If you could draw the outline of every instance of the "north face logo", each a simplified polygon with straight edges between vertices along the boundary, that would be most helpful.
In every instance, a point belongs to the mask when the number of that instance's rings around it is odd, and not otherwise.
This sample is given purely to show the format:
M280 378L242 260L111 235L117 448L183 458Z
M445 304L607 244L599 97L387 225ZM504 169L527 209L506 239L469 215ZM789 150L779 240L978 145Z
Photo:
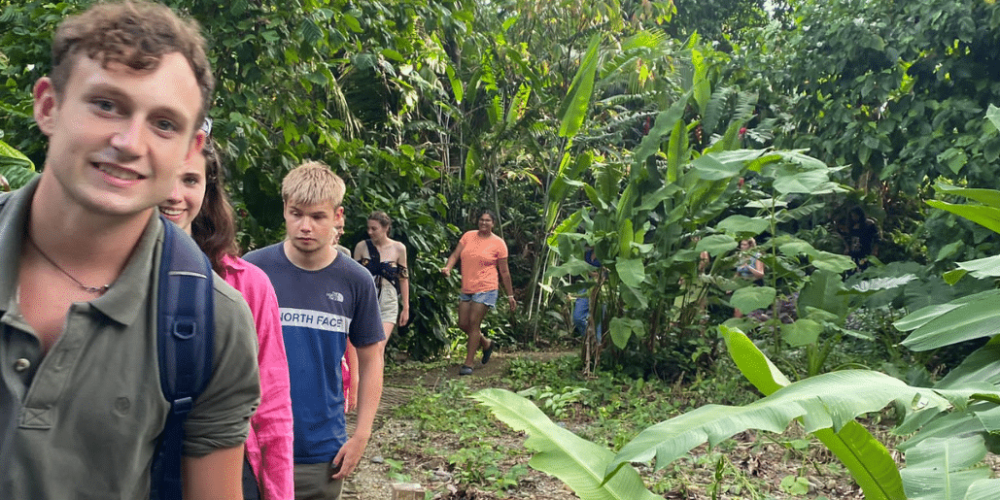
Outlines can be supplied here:
M333 291L335 292L330 292L325 295L331 300L337 302L344 302L344 297L341 293L337 292Z

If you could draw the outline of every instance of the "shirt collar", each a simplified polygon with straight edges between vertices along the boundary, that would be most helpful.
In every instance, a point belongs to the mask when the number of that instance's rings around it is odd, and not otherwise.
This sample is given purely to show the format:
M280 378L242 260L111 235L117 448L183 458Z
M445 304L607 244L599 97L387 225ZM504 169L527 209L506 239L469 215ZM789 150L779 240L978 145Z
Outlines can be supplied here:
M125 325L133 323L144 306L155 279L151 279L154 260L158 262L162 246L163 230L159 217L152 216L124 269L105 294L90 301L91 305L116 322ZM23 187L13 192L0 213L0 263L19 262L32 198L37 188L40 175ZM0 269L0 313L8 311L16 297L19 265L2 265Z
M145 306L146 300L157 280L153 275L153 270L157 269L161 257L163 238L163 228L161 218L153 214L147 224L124 269L105 294L91 301L90 304L114 321L124 325L133 323Z
M227 274L241 273L247 270L247 266L245 262L240 259L227 254L225 254L222 259L222 263L226 270Z
M7 263L14 263L19 262L28 216L28 212L31 200L38 185L40 176L38 176L25 186L11 193L0 213L0 262ZM0 311L7 311L11 303L16 297L18 274L18 265L1 265L0 270Z

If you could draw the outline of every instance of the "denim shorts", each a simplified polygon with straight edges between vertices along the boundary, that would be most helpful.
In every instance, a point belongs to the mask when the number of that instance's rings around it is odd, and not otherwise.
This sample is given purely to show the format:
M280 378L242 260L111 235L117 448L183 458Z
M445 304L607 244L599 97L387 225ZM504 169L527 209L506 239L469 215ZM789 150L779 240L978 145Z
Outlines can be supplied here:
M488 291L475 293L473 294L460 293L460 301L465 303L469 301L484 304L491 308L494 308L498 297L498 289Z

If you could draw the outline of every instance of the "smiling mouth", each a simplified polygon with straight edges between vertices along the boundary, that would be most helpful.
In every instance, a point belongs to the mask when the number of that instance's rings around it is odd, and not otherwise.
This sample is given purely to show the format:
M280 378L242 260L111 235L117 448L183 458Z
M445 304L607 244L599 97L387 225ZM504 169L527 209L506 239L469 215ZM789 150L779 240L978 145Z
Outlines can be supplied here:
M101 172L117 179L128 181L133 181L146 178L145 177L133 171L116 167L102 163L94 163L93 165Z
M160 207L160 212L169 217L178 217L183 213L184 209L175 209Z

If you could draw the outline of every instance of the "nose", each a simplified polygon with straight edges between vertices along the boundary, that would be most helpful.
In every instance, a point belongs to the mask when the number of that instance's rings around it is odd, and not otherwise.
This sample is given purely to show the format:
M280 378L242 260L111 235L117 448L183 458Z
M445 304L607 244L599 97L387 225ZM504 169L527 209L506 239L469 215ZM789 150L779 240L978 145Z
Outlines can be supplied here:
M182 199L181 192L182 183L179 177L174 183L170 194L166 201L171 204L176 204L180 203Z
M308 217L303 217L301 223L300 227L300 231L304 233L311 233L313 228L312 227L312 220Z
M139 117L133 117L125 123L125 128L114 135L111 140L111 145L121 154L129 159L141 156L144 152L145 147L144 126L144 121Z

